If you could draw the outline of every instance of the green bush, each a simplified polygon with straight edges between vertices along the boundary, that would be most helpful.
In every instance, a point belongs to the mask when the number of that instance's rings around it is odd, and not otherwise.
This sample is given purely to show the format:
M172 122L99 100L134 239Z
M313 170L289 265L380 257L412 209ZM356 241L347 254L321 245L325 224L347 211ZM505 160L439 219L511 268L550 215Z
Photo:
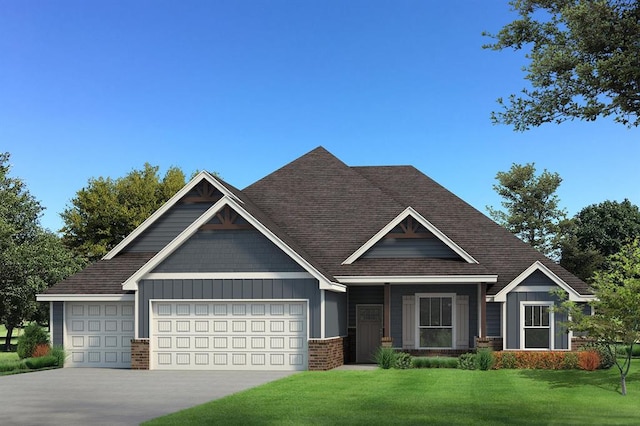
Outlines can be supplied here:
M479 349L476 355L476 362L478 369L486 371L492 369L494 362L493 352L489 349Z
M640 344L634 344L634 345L631 352L632 357L640 357ZM630 350L630 347L628 346L624 346L623 353L628 355Z
M514 352L508 352L504 351L506 352L502 352L502 359L501 357L502 364L502 368L507 369L515 369L517 366L517 358ZM577 356L576 358L576 366L577 364Z
M56 357L52 355L45 356L33 358L29 358L24 361L25 365L30 369L38 369L56 366L58 361Z
M413 357L412 364L413 368L458 368L458 359L451 357Z
M396 353L393 348L385 347L380 347L375 354L374 358L378 366L383 369L389 369L395 366Z
M609 350L605 344L593 342L583 345L580 349L580 351L594 351L598 353L600 357L600 362L599 369L608 369L615 364L615 360L612 354Z
M412 367L412 358L410 354L403 352L398 352L395 356L395 363L394 367L398 369L407 369Z
M25 364L24 360L19 360L17 361L9 361L1 362L0 365L0 372L7 372L14 371L25 370L28 368Z
M459 356L457 360L457 368L467 370L474 370L477 368L476 361L476 354L470 353L466 353Z
M25 327L23 334L18 338L17 349L18 356L22 359L31 357L37 345L42 344L49 344L49 339L47 331L35 323Z
M579 368L579 357L577 352L566 352L564 358L562 365L563 370L564 369L575 369Z
M66 358L66 353L63 348L62 346L57 345L52 347L49 355L55 357L56 359L56 365L60 367L64 367L64 362Z

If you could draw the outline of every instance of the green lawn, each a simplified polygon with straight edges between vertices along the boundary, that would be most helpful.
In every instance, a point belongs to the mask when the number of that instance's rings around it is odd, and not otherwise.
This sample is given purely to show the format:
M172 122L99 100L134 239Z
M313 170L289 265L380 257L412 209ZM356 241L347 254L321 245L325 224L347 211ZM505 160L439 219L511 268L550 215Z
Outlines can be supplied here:
M212 402L153 420L144 425L234 424L243 425L302 425L307 424L322 425L345 424L377 425L396 424L457 424L461 425L530 424L640 424L640 364L637 360L627 381L628 397L620 396L617 370L589 372L579 371L510 370L488 371L471 371L448 369L350 371L305 372Z

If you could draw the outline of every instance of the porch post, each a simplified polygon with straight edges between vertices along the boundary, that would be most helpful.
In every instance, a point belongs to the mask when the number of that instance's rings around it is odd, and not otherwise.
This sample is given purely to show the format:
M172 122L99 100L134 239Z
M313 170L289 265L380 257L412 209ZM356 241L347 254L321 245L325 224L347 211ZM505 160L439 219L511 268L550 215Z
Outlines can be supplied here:
M390 323L391 325L390 316L390 284L385 282L384 287L383 324L383 338L390 338Z
M486 306L486 297L487 283L480 283L481 288L480 295L481 316L480 321L481 321L480 334L479 338L483 338L487 337L487 326L486 321L487 323Z

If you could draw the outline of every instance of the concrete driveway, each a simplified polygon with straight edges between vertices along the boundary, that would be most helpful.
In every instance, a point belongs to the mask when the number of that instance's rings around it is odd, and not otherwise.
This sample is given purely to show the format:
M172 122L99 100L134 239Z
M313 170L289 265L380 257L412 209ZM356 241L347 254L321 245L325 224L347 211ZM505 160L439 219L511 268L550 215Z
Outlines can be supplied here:
M143 421L190 407L293 374L293 372L209 371L152 371L74 368L59 369L0 377L0 424L8 425L136 425Z

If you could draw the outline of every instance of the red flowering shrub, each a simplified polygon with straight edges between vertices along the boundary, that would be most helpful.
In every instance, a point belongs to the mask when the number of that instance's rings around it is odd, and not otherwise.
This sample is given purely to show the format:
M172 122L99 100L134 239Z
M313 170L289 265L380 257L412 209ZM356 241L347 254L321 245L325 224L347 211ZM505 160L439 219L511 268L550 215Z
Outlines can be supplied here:
M600 363L600 356L598 352L594 351L583 351L579 353L578 364L579 368L585 370L590 371L594 371L599 367Z
M47 344L42 343L37 345L36 345L31 356L34 358L41 357L45 356L49 354L51 347Z
M494 353L494 369L506 369L510 368L523 369L538 369L557 370L577 367L576 358L575 352L560 351L501 351Z

